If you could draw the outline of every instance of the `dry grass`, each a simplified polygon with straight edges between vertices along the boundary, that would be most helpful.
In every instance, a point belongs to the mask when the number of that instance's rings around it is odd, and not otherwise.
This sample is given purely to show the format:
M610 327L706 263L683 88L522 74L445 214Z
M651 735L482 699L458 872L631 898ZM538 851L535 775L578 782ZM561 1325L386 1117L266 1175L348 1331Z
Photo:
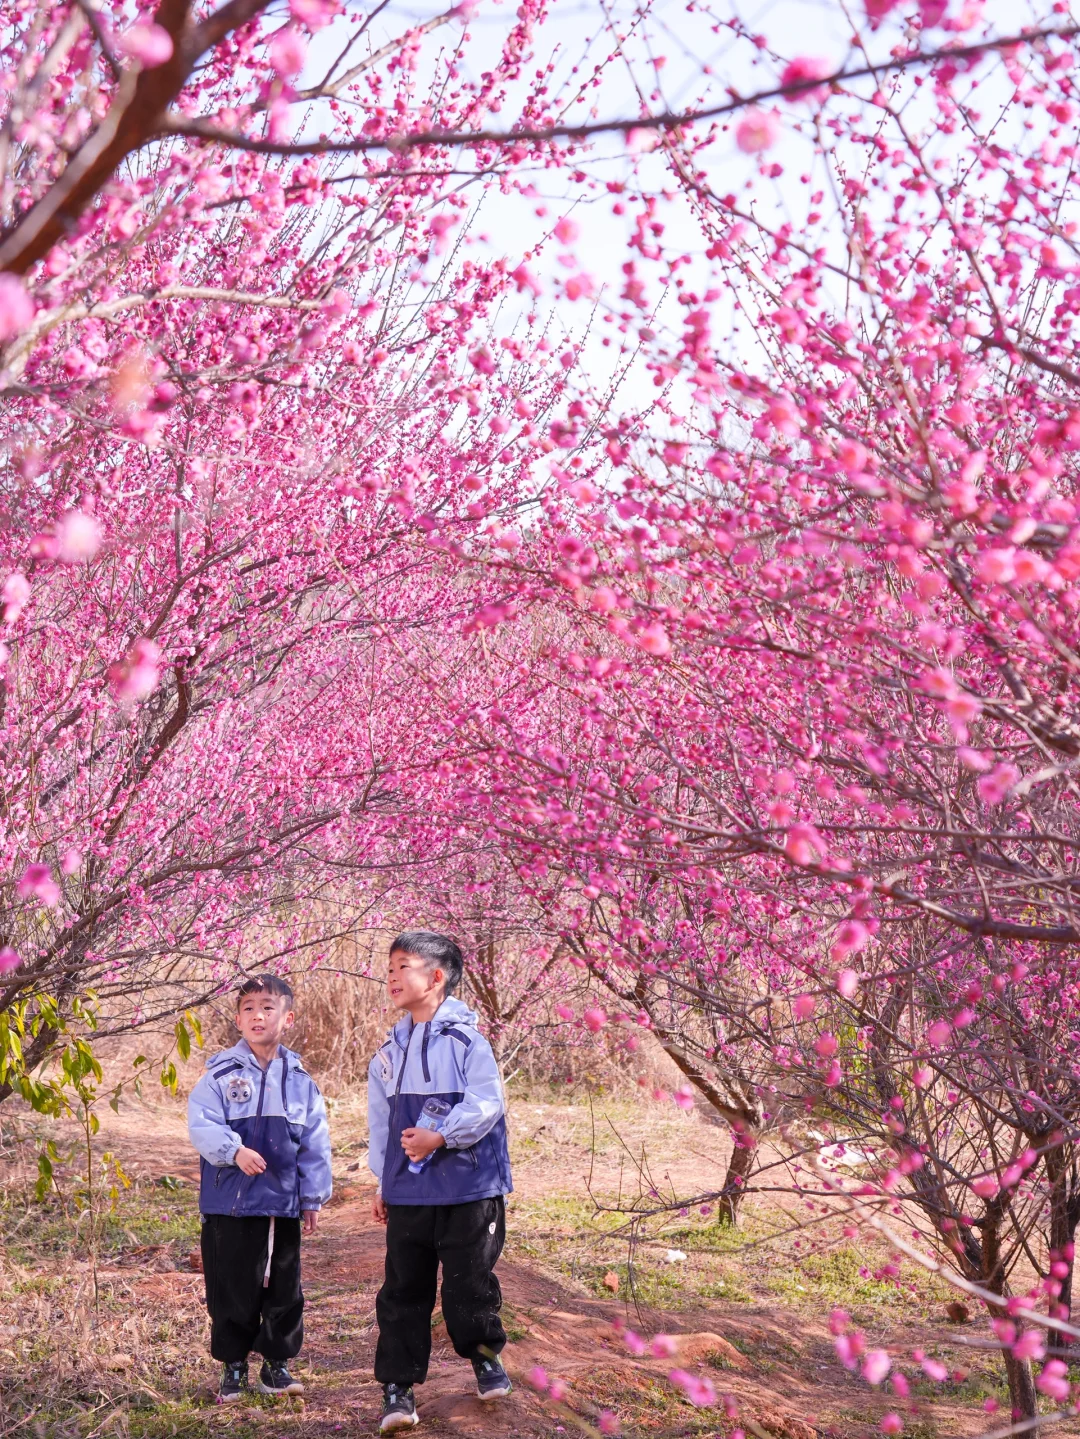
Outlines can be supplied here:
M726 1163L718 1129L670 1104L609 1096L589 1105L544 1102L533 1096L512 1102L511 1131L518 1192L511 1208L507 1260L508 1325L523 1366L540 1361L572 1382L572 1393L620 1412L626 1437L727 1434L717 1411L691 1411L660 1372L631 1367L619 1344L599 1350L583 1328L576 1339L565 1314L621 1316L636 1327L699 1334L711 1341L697 1361L722 1391L733 1390L765 1426L773 1409L816 1416L817 1434L868 1439L887 1396L873 1394L836 1364L824 1320L830 1306L839 1301L865 1325L871 1341L943 1354L960 1336L942 1321L940 1296L929 1289L902 1292L859 1273L872 1258L840 1242L810 1256L780 1235L782 1215L750 1204L744 1226L734 1233L697 1214L669 1216L637 1246L631 1286L626 1239L611 1232L620 1221L597 1216L587 1194L626 1195L641 1160L655 1179L680 1185L689 1174L703 1178ZM312 1325L300 1374L312 1382L307 1408L252 1401L222 1409L214 1404L201 1276L190 1267L199 1232L193 1162L179 1105L132 1106L107 1119L100 1141L118 1152L133 1183L120 1191L99 1230L94 1261L73 1203L79 1155L59 1165L61 1194L33 1203L35 1129L4 1107L0 1179L0 1439L93 1439L109 1435L148 1439L327 1439L371 1433L378 1398L370 1377L374 1293L379 1280L381 1234L361 1230L368 1196L362 1099L346 1092L333 1107L336 1202L304 1264ZM974 1435L982 1430L981 1395L1001 1395L997 1361L952 1349L971 1376L943 1405L941 1434ZM524 1439L550 1439L558 1431L529 1398L518 1433ZM440 1330L437 1351L444 1354L430 1388L460 1389L461 1374ZM462 1428L450 1407L423 1432L501 1436L515 1430ZM777 1433L789 1439L812 1439L811 1429L786 1419ZM62 1154L71 1128L51 1125ZM617 1297L603 1281L612 1271L621 1280ZM666 1262L667 1247L686 1252L686 1261Z

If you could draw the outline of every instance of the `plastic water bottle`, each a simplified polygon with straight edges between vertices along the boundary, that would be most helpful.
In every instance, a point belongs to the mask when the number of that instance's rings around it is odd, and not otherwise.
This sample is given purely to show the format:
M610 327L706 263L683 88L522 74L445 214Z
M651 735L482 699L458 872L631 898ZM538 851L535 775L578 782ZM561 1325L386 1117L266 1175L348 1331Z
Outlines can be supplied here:
M452 1107L448 1102L432 1097L425 1102L415 1127L441 1132ZM410 1161L408 1165L409 1173L420 1174L431 1160L435 1151L433 1151L419 1161Z

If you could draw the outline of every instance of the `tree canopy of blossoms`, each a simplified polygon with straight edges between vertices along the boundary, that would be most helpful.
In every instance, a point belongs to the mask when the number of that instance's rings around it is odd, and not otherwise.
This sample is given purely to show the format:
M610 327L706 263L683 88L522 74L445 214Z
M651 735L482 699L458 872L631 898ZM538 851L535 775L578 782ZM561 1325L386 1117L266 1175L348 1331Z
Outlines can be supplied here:
M486 31L468 3L417 21L336 0L94 5L8 6L0 106L0 530L3 1090L33 1094L32 1074L91 992L111 1025L176 1015L252 960L306 964L318 942L289 918L318 899L330 934L380 905L467 931L489 1020L515 1052L569 970L597 989L579 1022L596 1033L612 1018L650 1030L735 1139L722 1205L733 1220L766 1132L789 1143L791 1187L818 1186L880 1232L907 1230L992 1317L1019 1418L1072 1393L1040 1330L1070 1342L1077 1138L1077 839L1080 384L1076 28L1064 3L995 7L976 0L874 0L835 11L827 55L792 50L781 22L759 33L733 5L597 13L564 44L559 7L527 0ZM873 1178L853 1196L797 1128L809 1119L861 1148ZM893 1362L837 1319L839 1357L880 1384Z

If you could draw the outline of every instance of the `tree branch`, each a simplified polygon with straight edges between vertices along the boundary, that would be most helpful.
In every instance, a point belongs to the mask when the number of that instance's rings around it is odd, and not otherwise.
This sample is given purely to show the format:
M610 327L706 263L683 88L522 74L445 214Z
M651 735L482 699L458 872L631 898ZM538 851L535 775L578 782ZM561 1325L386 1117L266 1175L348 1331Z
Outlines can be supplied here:
M575 124L560 124L504 131L484 130L466 131L437 129L344 141L326 140L275 142L221 129L208 120L190 120L175 114L168 115L161 136L184 136L257 153L296 156L330 153L353 154L386 149L396 152L431 146L467 146L542 143L559 139L583 140L604 133L627 133L632 130L671 131L706 120L716 119L769 100L796 97L822 87L839 86L852 81L936 63L973 58L991 51L1004 51L1046 39L1069 39L1080 33L1080 24L1062 28L1050 28L928 52L918 51L904 57L850 69L842 69L824 77L781 84L704 109Z

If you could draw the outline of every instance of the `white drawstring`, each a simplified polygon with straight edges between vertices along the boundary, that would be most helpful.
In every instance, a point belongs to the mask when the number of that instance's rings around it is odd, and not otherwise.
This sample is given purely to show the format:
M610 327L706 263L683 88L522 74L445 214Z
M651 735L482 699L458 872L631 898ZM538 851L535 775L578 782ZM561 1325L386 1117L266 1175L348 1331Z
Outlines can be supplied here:
M263 1281L263 1287L268 1289L274 1245L275 1229L275 1219L272 1215L270 1219L268 1239L268 1250L265 1271Z

